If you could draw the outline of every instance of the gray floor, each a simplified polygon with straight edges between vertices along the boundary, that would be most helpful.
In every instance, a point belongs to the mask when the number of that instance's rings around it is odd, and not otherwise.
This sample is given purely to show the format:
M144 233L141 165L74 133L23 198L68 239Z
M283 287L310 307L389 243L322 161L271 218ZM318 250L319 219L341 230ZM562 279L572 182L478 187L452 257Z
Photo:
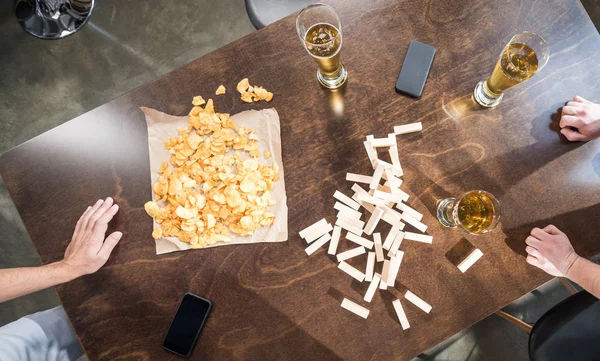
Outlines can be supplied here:
M148 0L141 2L109 0L98 1L92 20L86 27L75 35L59 41L44 41L36 39L23 32L14 18L11 1L0 1L0 114L0 152L7 150L192 60L255 30L247 19L243 0L184 0L172 1ZM421 356L422 360L458 360L514 361L527 360L527 335L512 325L494 316L490 316ZM0 267L35 266L41 263L0 178ZM569 294L555 280L507 307L512 314L532 323L549 308ZM53 290L45 291L0 304L0 326L25 315L60 304ZM597 25L600 17L600 6L596 0L586 0L585 4Z

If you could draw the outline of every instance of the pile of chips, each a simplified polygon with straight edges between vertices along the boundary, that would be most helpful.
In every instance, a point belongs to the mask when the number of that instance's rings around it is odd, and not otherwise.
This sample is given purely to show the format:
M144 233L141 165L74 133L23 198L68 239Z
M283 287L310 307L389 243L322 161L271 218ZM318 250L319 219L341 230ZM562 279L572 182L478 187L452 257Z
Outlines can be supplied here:
M193 107L189 114L189 127L178 128L179 136L173 137L164 143L165 148L171 153L170 166L165 160L157 173L161 174L153 187L156 201L148 201L143 208L161 226L154 229L152 235L155 240L164 237L175 237L184 242L189 243L192 248L201 248L220 242L229 242L230 231L241 236L252 235L259 227L271 225L276 215L267 211L267 207L276 204L271 195L273 184L279 179L279 168L274 161L271 166L262 164L257 160L261 156L257 136L254 130L249 128L237 128L227 113L215 113L212 99L205 101L201 96L193 97ZM264 158L268 160L271 156L269 151L264 151Z
M247 103L257 102L261 100L265 100L266 102L270 102L273 97L273 93L269 92L265 89L263 87L250 85L248 78L244 78L237 84L236 89L241 95L241 100Z

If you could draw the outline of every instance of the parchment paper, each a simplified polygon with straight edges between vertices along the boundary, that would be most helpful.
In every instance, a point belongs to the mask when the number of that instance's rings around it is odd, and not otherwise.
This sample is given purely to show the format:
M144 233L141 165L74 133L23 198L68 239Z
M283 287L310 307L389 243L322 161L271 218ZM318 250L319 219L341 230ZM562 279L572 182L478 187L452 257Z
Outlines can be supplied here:
M254 129L259 138L260 151L264 154L264 150L269 150L273 156L267 161L262 155L258 159L260 163L271 165L273 161L279 166L280 178L274 185L272 197L277 203L267 209L275 215L274 223L270 226L258 228L252 236L241 237L231 232L229 236L232 242L225 243L221 242L206 247L211 247L236 244L244 244L262 242L279 242L286 241L288 237L287 228L287 207L281 151L280 124L277 111L273 108L259 111L253 110L241 112L230 117L238 127L248 127ZM189 125L187 116L172 116L150 108L140 107L145 114L148 130L148 137L151 179L150 187L156 182L159 176L157 172L164 160L168 162L171 154L164 148L164 142L174 136L178 136L177 128ZM156 253L160 254L191 249L189 244L181 241L174 237L164 237L156 240ZM154 220L154 228L159 226Z

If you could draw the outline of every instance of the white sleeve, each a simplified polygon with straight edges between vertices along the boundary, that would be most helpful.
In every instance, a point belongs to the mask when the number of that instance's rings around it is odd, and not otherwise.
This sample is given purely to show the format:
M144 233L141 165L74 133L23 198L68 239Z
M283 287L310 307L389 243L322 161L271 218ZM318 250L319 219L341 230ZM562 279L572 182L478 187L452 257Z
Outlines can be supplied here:
M55 308L24 317L0 328L0 360L13 361L74 361L83 355L83 351L62 307Z

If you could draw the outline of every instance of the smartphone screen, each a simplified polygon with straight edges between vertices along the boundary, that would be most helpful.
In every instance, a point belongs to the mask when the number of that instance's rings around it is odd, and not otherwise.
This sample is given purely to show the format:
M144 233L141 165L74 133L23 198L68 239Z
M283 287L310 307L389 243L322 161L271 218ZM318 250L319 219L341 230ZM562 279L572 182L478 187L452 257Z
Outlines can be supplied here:
M417 98L421 96L437 49L432 46L414 40L410 42L396 85L396 90L401 93Z
M163 342L163 347L168 350L183 356L189 356L211 308L211 302L208 300L188 292L183 298L172 323Z

